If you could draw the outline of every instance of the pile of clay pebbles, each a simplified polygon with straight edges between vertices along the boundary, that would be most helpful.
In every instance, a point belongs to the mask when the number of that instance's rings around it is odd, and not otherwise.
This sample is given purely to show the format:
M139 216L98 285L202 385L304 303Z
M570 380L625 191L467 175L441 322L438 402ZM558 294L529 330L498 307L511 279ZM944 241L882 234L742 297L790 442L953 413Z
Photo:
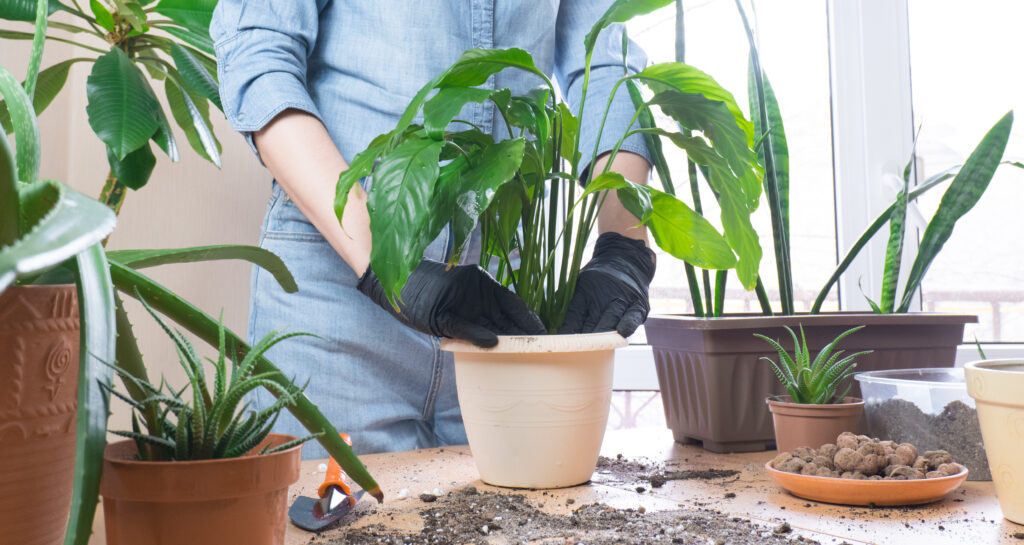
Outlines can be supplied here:
M950 454L943 450L928 451L920 454L914 445L907 443L898 444L892 441L881 441L862 435L846 432L839 435L835 444L826 444L815 450L809 447L798 447L788 452L779 453L772 462L772 467L785 472L824 477L867 480L905 480L939 478L959 474L963 468L954 462Z

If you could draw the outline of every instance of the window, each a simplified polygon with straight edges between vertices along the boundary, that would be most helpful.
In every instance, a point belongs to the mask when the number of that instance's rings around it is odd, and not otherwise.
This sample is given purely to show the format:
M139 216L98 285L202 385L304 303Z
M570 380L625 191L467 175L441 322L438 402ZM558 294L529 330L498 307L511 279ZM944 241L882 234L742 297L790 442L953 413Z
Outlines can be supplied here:
M807 310L835 266L836 258L827 18L825 4L817 0L797 0L785 2L758 2L755 23L759 28L761 60L779 100L790 151L790 195L792 254L797 311ZM686 62L710 74L735 96L737 103L749 115L747 92L748 44L734 0L684 2L686 33ZM629 36L643 47L652 63L675 61L675 8L670 6L628 24ZM660 257L658 269L652 288L652 313L692 313L683 264L668 256ZM769 216L765 200L753 218L765 256L760 270L770 297L777 301L777 284ZM728 283L726 308L728 312L760 311L754 293L744 291L733 274ZM682 200L692 202L685 181L685 154L667 145L666 150ZM718 212L708 191L701 193L705 216L718 226ZM837 309L837 298L834 290L824 309ZM671 129L670 119L658 120Z
M963 162L989 128L1009 110L1014 109L1017 117L1004 159L1024 160L1024 71L1020 70L1024 41L1018 22L1024 19L1024 3L995 0L980 0L966 4L949 0L912 0L908 1L914 124L922 127L917 147L919 180ZM924 310L978 314L980 323L967 332L964 338L985 341L1024 341L1024 221L1019 211L1024 199L1024 170L1004 166L999 169L981 201L958 223L953 235L937 258L923 283L922 300ZM933 191L920 199L920 211L926 221L932 217L942 195Z

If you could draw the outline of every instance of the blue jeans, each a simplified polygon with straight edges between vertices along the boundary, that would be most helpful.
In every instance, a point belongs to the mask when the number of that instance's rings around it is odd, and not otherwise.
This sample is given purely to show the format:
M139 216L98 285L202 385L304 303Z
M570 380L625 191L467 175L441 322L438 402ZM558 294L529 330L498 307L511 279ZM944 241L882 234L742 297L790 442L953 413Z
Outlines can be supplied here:
M253 267L248 336L250 343L273 331L314 333L317 337L298 336L281 342L269 351L266 356L299 386L308 382L305 393L340 431L351 434L355 451L360 454L414 449L467 443L456 393L452 355L439 349L439 340L406 327L357 290L358 277L275 183L261 232L260 245L282 258L297 281L299 292L286 294L267 271ZM299 436L309 434L287 410L282 412L274 431ZM448 229L426 249L425 257L443 261L448 251ZM314 440L304 445L303 458L326 458L326 451ZM270 405L275 397L260 387L250 399L259 409Z

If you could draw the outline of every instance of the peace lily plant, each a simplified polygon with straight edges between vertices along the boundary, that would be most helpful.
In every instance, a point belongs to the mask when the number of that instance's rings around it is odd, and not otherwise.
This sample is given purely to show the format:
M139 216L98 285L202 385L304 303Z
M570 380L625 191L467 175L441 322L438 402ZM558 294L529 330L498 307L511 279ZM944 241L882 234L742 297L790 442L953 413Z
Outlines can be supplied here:
M644 107L657 107L685 129L675 133L652 127L628 130L610 152L609 165L626 137L641 132L677 145L707 168L708 180L720 198L722 233L684 202L667 193L605 169L586 178L580 167L595 164L598 149L580 149L580 123L585 106L583 99L574 109L561 100L548 76L538 69L529 53L519 49L472 49L421 89L406 108L395 129L374 139L367 149L356 155L338 181L335 208L340 221L351 187L363 177L373 176L367 204L373 243L370 265L393 302L430 242L450 223L456 245L449 266L461 262L472 231L479 223L483 236L481 266L497 259L496 280L513 289L541 319L551 334L559 330L576 285L585 247L609 191L615 191L626 208L649 228L658 245L675 257L704 269L733 269L748 290L754 287L762 251L749 219L760 199L762 169L755 153L754 125L746 119L731 94L706 73L683 63L654 64L635 74L626 73L615 85L604 109L605 119L615 92L645 92ZM581 96L586 97L596 36L606 27L670 4L671 0L619 0L597 21L585 39L586 65ZM507 138L499 141L456 117L467 103L491 103L509 128ZM523 70L536 76L538 86L521 95L506 89L480 88L489 77L505 69ZM422 112L422 125L412 122Z

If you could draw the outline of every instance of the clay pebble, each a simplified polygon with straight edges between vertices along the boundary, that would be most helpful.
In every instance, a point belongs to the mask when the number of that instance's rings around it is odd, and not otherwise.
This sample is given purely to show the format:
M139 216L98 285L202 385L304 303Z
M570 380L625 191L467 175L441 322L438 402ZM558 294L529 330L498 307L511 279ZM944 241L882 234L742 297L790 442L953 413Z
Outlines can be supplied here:
M845 432L838 436L835 444L827 443L816 449L808 447L797 447L791 451L778 453L771 463L774 468L782 471L812 476L833 477L862 480L906 480L939 478L957 474L961 471L960 465L954 463L951 455L945 450L928 451L920 454L914 445L907 443L897 444L891 441L879 441L861 435Z

